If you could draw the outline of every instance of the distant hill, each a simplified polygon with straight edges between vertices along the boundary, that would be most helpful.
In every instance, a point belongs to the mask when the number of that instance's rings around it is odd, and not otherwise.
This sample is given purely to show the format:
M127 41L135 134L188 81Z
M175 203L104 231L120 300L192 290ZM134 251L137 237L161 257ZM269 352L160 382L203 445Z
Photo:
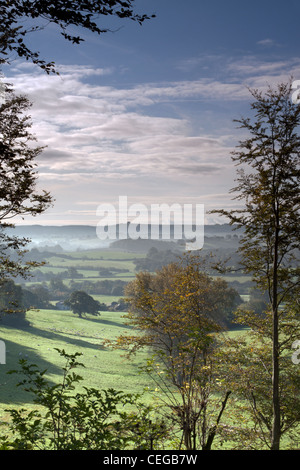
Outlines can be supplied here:
M31 240L29 248L49 249L54 248L58 249L60 248L65 251L74 251L78 250L104 248L109 247L111 241L101 241L97 236L95 226L81 225L51 226L35 225L20 225L10 230L14 235L27 238Z
M175 241L165 241L161 240L141 239L135 240L127 239L122 240L117 240L111 243L110 248L115 250L126 251L134 253L146 253L152 248L156 248L161 251L168 250L174 251L178 251L182 252L185 248L185 244L176 243Z
M103 248L115 248L133 251L146 251L153 246L162 249L182 250L184 247L183 242L174 238L174 227L170 226L170 240L155 240L151 240L150 228L148 226L148 239L144 240L131 240L130 238L119 240L100 240L97 236L97 227L93 226L85 225L46 226L42 225L19 225L12 229L7 229L14 235L27 238L31 240L28 248L50 249L61 249L65 251L70 251ZM221 246L235 245L237 234L229 224L218 224L204 226L205 244L208 248L212 243L214 247L219 242ZM119 226L116 231L118 236ZM158 231L162 231L161 225ZM231 239L233 243L228 243Z

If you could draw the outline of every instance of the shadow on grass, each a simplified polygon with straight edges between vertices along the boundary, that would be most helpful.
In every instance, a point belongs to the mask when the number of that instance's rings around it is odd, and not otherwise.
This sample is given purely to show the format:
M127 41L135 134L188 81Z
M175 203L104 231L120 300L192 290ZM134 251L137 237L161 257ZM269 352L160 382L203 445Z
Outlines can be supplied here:
M78 338L76 336L85 336L79 331L71 331L67 334L64 334L59 331L59 327L52 327L50 331L48 330L43 330L33 326L29 326L31 327L26 328L26 331L33 335L41 338L42 339L47 339L53 342L62 343L63 348L67 349L68 345L78 347L78 352L86 348L93 349L102 349L101 344L98 344ZM90 338L90 334L87 334L86 337ZM59 347L57 344L55 347ZM70 336L74 336L73 338ZM98 339L100 340L100 336Z
M20 374L7 374L8 371L13 370L21 371L20 360L25 359L28 364L36 364L41 371L46 370L47 381L51 387L55 382L48 376L59 376L63 374L61 367L55 364L60 363L64 366L66 361L62 358L61 359L58 351L54 351L57 356L57 362L53 357L53 352L54 348L60 349L64 349L67 353L82 352L87 348L100 350L104 351L106 348L100 344L90 342L76 337L73 338L52 330L48 331L42 330L33 326L28 326L20 330L32 335L32 347L5 339L5 334L3 337L6 348L6 364L0 364L0 403L10 405L17 405L23 403L33 403L33 395L25 391L17 385L25 377ZM49 361L47 358L47 353L49 349ZM84 362L79 356L79 362ZM79 367L77 372L81 375Z
M61 376L63 372L60 365L65 366L65 360L59 356L59 352L54 348L63 349L68 353L84 353L84 350L100 350L104 352L109 350L102 345L104 338L99 335L103 333L95 328L94 332L96 335L91 337L89 333L76 328L66 331L58 325L46 330L37 327L32 324L28 324L17 330L19 335L23 333L28 335L28 340L19 344L17 337L6 340L5 329L11 329L14 327L2 324L3 332L3 337L0 330L0 338L4 340L6 348L6 364L0 364L0 404L4 405L17 405L33 403L33 395L24 391L22 387L16 386L24 377L20 374L6 374L11 370L21 370L20 359L26 359L29 364L36 364L40 370L46 370L47 379L50 386L56 384L57 377ZM91 318L87 317L83 319L83 326L85 321L92 322L104 327L108 326L122 328L132 328L120 322L100 317ZM79 367L77 372L81 376L81 368ZM79 356L79 362L85 362ZM51 376L56 376L56 379L51 380Z
M101 319L101 317L93 318L89 317L85 317L84 320L86 321L90 321L99 323L99 324L112 326L120 328L131 329L133 329L133 327L120 322L113 321L111 320Z
M33 403L34 396L30 393L23 390L22 386L18 386L18 383L22 381L25 377L21 374L16 373L12 374L7 373L12 370L21 371L21 367L19 361L23 359L27 360L28 364L36 364L41 371L46 369L48 373L56 375L62 375L62 369L43 358L34 348L27 347L11 341L5 341L6 349L6 364L0 364L0 403L8 405L17 405L23 403ZM49 385L54 385L54 382L48 378Z

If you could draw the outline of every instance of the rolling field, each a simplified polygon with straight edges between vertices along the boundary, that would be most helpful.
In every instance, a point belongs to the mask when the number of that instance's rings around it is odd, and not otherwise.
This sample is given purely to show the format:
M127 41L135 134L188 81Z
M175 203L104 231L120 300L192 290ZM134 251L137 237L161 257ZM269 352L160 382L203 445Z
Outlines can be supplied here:
M65 364L65 360L61 358L55 348L62 349L71 354L77 352L83 354L77 359L86 366L75 370L83 377L83 381L76 385L76 392L81 390L82 386L104 389L112 388L129 393L142 393L146 390L142 399L144 403L152 403L156 396L154 383L149 382L148 376L141 374L139 366L145 364L144 360L148 357L147 353L139 353L133 362L121 356L123 352L107 348L102 344L105 339L113 339L122 333L128 332L128 326L124 324L123 312L102 312L100 317L79 318L70 311L47 310L33 311L27 312L27 318L30 323L28 327L21 329L0 325L0 338L6 343L6 364L0 364L0 437L1 435L1 424L7 423L11 418L8 409L25 408L29 411L38 407L32 402L32 396L16 385L23 377L17 374L7 375L8 370L20 369L19 362L20 358L27 359L29 363L37 364L41 370L47 369L46 378L53 384L61 381L62 368ZM236 330L227 332L231 336L241 335L241 331ZM6 432L5 426L2 432Z
M79 273L83 275L85 279L99 279L98 271L101 269L112 269L119 270L120 273L112 275L111 278L118 279L129 278L129 280L135 278L135 269L134 260L145 256L145 255L114 251L106 250L93 250L89 251L80 251L58 256L53 256L47 259L47 263L39 269L44 272L48 272L50 271L57 274L69 268L73 268L77 269Z
M83 385L104 388L112 387L121 390L131 392L140 392L149 385L146 377L142 377L139 373L139 366L143 358L142 353L134 363L128 361L121 356L121 351L109 350L103 346L104 339L114 339L126 330L122 312L101 312L101 316L95 317L79 318L70 311L48 310L42 309L38 311L30 310L26 316L30 326L21 330L0 324L0 338L6 343L6 365L0 365L0 411L12 405L21 405L31 402L31 398L15 385L20 380L20 376L5 374L9 370L18 368L18 360L25 357L29 363L37 364L41 369L47 369L47 375L51 381L56 382L59 378L61 371L60 367L65 365L55 348L65 349L67 353L79 352L83 354L79 360L84 363L85 368L78 371L84 378ZM83 276L82 280L90 280L97 281L105 279L120 279L128 281L134 279L136 274L134 260L145 256L145 254L131 253L109 250L74 251L66 252L48 257L45 265L38 269L47 272L65 272L70 268L76 268ZM121 296L91 294L94 299L109 305L113 301L117 301ZM110 276L98 276L101 269L117 270ZM63 282L68 285L71 279L64 277ZM52 298L53 303L57 300Z
M79 318L69 311L45 310L38 311L28 311L27 316L30 326L21 330L2 325L0 327L0 338L6 343L6 364L0 365L0 421L5 419L5 409L17 406L31 407L32 401L31 396L15 385L22 379L18 374L7 375L7 371L14 369L19 369L19 358L27 359L29 363L37 364L41 370L47 369L46 377L53 383L59 382L61 372L61 367L66 363L59 355L55 348L63 349L68 353L78 352L82 354L78 360L84 364L85 368L78 368L77 372L83 377L82 386L93 387L101 389L112 388L132 393L142 392L149 385L146 377L139 374L139 367L143 358L143 353L133 362L121 357L121 351L115 351L104 347L102 342L106 339L112 339L121 334L126 327L122 318L123 313L109 312L102 312L100 317Z
M0 340L4 340L6 347L6 364L0 364L0 425L10 420L9 409L21 407L30 410L37 407L32 401L33 396L16 385L23 377L17 374L7 375L8 370L20 369L19 360L26 359L29 364L36 364L40 370L47 370L46 377L52 384L60 382L65 361L58 353L57 349L64 349L68 354L82 353L78 360L86 366L75 370L84 378L76 387L76 392L85 386L103 389L113 388L120 391L131 393L145 393L142 400L151 404L157 395L154 391L156 387L147 376L140 373L140 366L145 365L145 359L149 357L148 352L139 353L133 361L128 361L119 350L112 350L104 345L105 340L111 340L128 331L123 312L105 311L97 318L90 315L83 319L67 310L51 310L41 309L27 311L26 318L30 325L19 329L0 323ZM100 294L93 290L97 282L105 279L129 281L135 278L136 273L134 261L146 255L108 250L93 250L56 254L47 258L47 264L38 269L45 273L63 273L62 280L68 288L73 280L73 288L82 281L91 281L89 294L96 300L107 305L119 299L122 295ZM82 277L72 278L67 270L75 269ZM50 297L50 303L56 303L57 297ZM50 286L49 278L42 284ZM229 335L237 335L239 331L232 331ZM34 284L40 282L32 280Z
M101 316L95 317L79 318L70 311L48 310L42 309L38 311L31 310L25 315L30 326L22 329L18 329L0 323L0 339L4 341L6 346L6 365L0 365L0 416L4 409L13 406L31 405L31 397L15 385L22 379L17 374L7 375L7 371L19 368L19 360L25 358L30 363L37 364L41 370L47 369L47 377L52 382L60 381L61 367L65 364L56 349L64 349L68 353L78 352L82 354L78 360L86 366L77 371L84 379L81 384L88 387L97 387L103 389L111 387L120 390L130 392L142 392L147 385L147 378L142 378L139 372L139 360L130 362L121 356L121 351L114 351L103 347L104 339L112 339L121 334L125 327L122 312L101 312ZM39 268L42 272L51 272L56 274L75 267L84 279L94 281L106 279L121 279L129 281L135 277L135 269L134 260L145 255L108 250L85 250L73 252L66 252L47 257L45 265ZM94 294L94 298L109 305L112 301L117 301L121 296L103 295ZM108 269L113 270L111 276L99 276L100 269ZM36 284L36 280L32 277L27 284ZM68 285L71 279L64 276L64 282ZM50 303L56 303L54 297Z

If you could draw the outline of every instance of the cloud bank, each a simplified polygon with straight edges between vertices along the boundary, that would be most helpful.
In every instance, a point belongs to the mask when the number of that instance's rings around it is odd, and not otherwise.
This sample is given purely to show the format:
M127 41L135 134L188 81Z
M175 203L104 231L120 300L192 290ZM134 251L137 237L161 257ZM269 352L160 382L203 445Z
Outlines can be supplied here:
M32 102L33 130L37 137L39 144L48 146L39 159L38 164L41 186L50 189L57 201L55 210L49 213L49 220L63 223L67 220L71 223L75 222L74 214L79 214L84 223L95 223L96 205L105 202L114 202L119 196L124 194L139 202L203 202L210 208L230 203L228 192L234 180L234 169L229 155L238 139L232 120L235 112L247 110L250 98L246 84L254 88L285 81L292 75L300 77L300 61L296 59L287 61L258 61L253 57L245 57L238 60L227 60L222 66L225 72L222 80L203 78L162 83L139 83L126 86L121 83L112 85L117 70L68 65L60 67L60 76L48 76L38 72L28 64L15 66L7 80L14 84L16 92L26 94ZM195 65L204 58L191 58L179 67ZM269 40L262 40L261 45L268 45Z

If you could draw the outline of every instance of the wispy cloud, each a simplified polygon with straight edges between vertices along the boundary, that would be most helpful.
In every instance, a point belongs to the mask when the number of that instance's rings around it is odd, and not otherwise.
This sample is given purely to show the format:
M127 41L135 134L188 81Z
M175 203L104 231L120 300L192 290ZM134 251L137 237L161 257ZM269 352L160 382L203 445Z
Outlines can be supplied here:
M25 89L34 104L32 111L35 131L41 144L48 146L40 160L41 172L68 172L101 171L103 179L108 175L127 175L156 174L170 170L182 173L184 165L189 173L189 163L195 168L195 158L199 159L198 172L202 167L206 171L212 166L205 164L208 157L210 162L220 150L224 151L224 143L221 139L213 139L208 136L198 137L189 135L190 125L186 119L170 116L161 117L154 114L151 108L165 100L196 99L207 97L209 93L214 100L216 92L220 96L235 92L226 89L226 85L196 82L173 83L163 86L147 84L130 88L114 88L99 84L88 84L85 80L87 76L92 76L92 70L75 66L74 71L70 65L66 73L59 77L49 77L39 74L32 75L22 73L15 76L13 80L18 91ZM175 159L179 164L174 165Z
M261 46L268 48L270 47L279 46L279 44L274 40L270 38L265 38L267 39L263 39L257 42L258 45Z

